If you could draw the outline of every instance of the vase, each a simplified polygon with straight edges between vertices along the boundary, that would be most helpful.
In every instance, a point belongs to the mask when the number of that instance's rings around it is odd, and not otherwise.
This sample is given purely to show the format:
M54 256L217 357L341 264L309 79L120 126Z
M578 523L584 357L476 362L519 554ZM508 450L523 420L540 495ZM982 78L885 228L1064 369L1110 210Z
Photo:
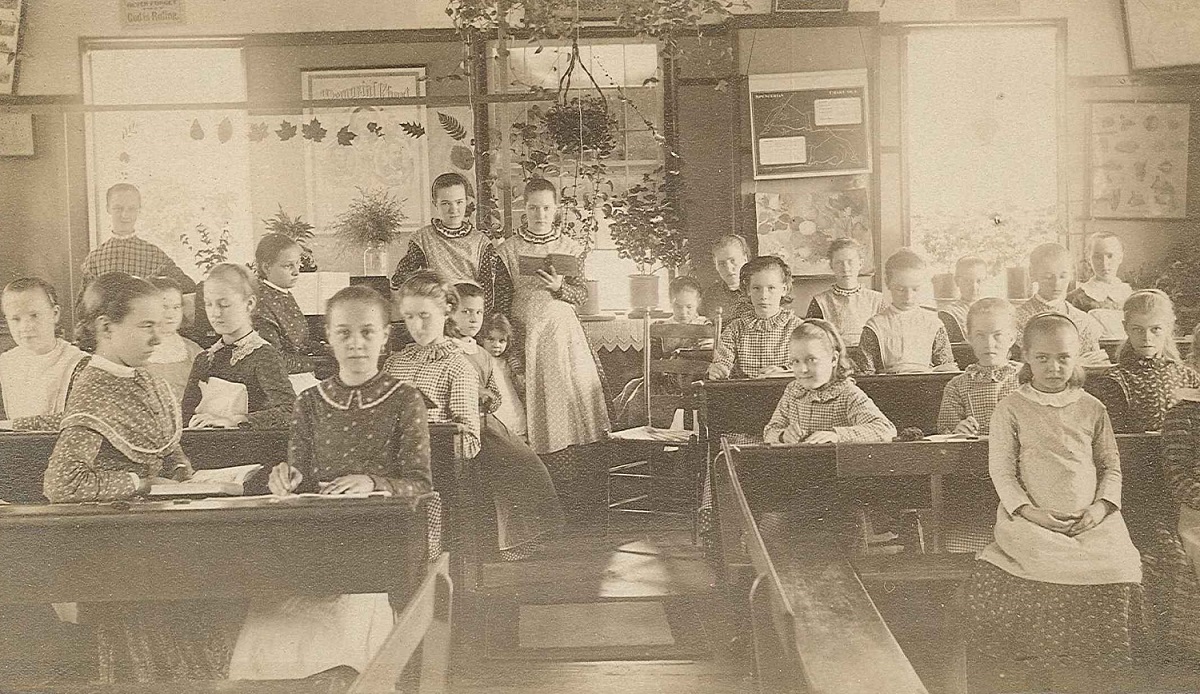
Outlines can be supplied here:
M659 279L657 275L635 274L629 276L630 284L630 305L632 309L648 309L657 307L659 296Z
M599 281L592 279L585 279L584 283L587 289L587 298L580 310L581 315L596 315L600 313Z
M951 273L939 273L932 276L932 281L934 296L936 299L955 298L957 294L957 289L955 283L955 276Z
M389 268L389 258L388 245L385 243L376 243L366 247L363 255L364 275L371 276L387 276Z
M1028 298L1031 294L1030 280L1027 268L1023 266L1007 267L1006 270L1007 297L1012 300L1020 300Z

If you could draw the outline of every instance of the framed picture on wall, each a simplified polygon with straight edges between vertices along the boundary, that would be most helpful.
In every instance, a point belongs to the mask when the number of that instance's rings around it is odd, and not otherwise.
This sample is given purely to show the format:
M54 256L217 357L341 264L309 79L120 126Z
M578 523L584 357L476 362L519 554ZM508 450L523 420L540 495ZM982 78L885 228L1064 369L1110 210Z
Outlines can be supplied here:
M0 95L12 95L16 93L16 84L18 64L17 58L20 44L22 24L22 0L0 0Z
M308 109L305 117L318 120L326 135L306 148L306 180L309 217L319 233L326 233L332 223L363 190L383 189L402 201L407 219L401 228L414 232L427 223L431 215L429 196L429 128L426 105L415 104L396 106L369 106L349 105L343 108ZM303 99L343 100L421 97L425 95L425 68L417 66L379 68L311 70L301 72ZM355 134L352 146L344 146L336 135L342 128Z
M874 273L875 240L872 230L868 190L860 181L853 181L854 187L825 190L800 187L796 181L780 192L759 192L754 195L758 248L758 255L776 255L786 261L795 277L826 277L834 275L827 256L831 243L837 238L852 238L860 244L863 258L862 275Z
M866 69L853 69L823 72L759 75L749 75L750 122L755 180L859 174L871 172L872 163Z
M1187 199L1190 105L1185 103L1142 102L1092 102L1089 115L1089 177L1090 185L1089 211L1092 218L1139 219L1176 219L1187 217Z

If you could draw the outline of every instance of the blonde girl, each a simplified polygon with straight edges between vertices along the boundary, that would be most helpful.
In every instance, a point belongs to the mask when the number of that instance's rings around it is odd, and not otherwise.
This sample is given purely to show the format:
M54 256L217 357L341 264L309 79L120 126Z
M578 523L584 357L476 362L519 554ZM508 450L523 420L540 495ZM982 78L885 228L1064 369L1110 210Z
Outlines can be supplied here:
M257 302L255 278L246 267L229 263L220 263L210 271L204 284L204 306L209 322L220 339L195 359L184 395L182 408L184 421L189 427L234 427L283 428L287 426L295 395L278 351L253 330L251 315ZM238 385L245 389L245 405L238 403Z

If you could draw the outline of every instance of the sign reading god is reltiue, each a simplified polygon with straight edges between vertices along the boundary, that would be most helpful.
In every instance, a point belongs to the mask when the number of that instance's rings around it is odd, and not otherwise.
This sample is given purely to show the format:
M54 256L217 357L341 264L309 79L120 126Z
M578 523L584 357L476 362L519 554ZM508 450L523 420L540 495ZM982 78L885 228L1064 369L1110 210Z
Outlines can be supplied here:
M185 20L184 7L184 0L120 0L120 15L122 26L126 28L141 28L183 24Z

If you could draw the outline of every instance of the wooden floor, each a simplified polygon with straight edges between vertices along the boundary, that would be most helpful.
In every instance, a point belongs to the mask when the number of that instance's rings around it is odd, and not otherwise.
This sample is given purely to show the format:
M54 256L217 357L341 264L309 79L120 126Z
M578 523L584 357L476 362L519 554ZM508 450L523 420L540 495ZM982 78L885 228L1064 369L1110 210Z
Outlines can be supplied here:
M514 693L530 694L576 692L604 694L688 692L698 694L752 692L748 648L735 637L736 629L719 596L715 574L687 530L671 530L658 523L643 523L618 529L600 527L572 534L537 560L497 566L482 581L498 598L492 611L486 644L463 649L456 657L451 691L457 694ZM625 624L604 624L604 608L578 608L588 601L622 605L661 605L670 627L671 644L635 645L662 638L662 628L649 635ZM550 649L526 631L518 637L522 612L517 603L544 610L559 607L566 616L581 611L598 614L591 619L547 625L564 646ZM583 648L570 645L600 638L605 644ZM539 642L539 648L522 648L522 639ZM622 610L613 610L612 620L618 619Z

